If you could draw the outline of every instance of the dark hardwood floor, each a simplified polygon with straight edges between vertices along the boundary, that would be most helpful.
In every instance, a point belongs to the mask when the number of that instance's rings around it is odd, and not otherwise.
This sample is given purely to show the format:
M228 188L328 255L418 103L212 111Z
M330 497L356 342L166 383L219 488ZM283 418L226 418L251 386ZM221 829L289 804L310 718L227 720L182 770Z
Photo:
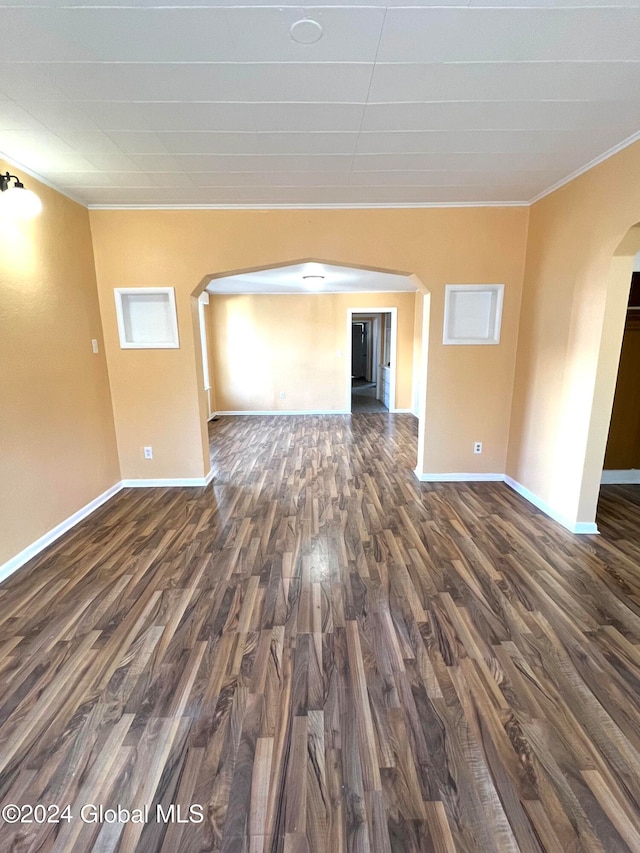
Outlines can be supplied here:
M541 514L502 483L421 484L414 478L416 423L411 415L346 417L223 418L211 425L215 481L208 489L126 490L0 586L0 804L10 821L16 812L5 806L49 806L48 818L69 804L71 819L55 823L5 823L0 826L0 851L182 852L187 851L433 853L527 851L640 851L640 498L635 488L605 487L600 512L601 536L575 537ZM150 807L144 823L95 821L91 805L132 810ZM162 822L172 803L197 822Z

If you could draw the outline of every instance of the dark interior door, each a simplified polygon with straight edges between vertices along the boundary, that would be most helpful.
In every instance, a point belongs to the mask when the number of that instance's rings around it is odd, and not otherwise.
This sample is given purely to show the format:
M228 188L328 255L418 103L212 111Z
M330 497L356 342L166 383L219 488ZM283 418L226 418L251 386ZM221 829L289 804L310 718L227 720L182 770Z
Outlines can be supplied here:
M366 378L368 357L368 337L366 324L361 322L354 322L352 325L352 378Z

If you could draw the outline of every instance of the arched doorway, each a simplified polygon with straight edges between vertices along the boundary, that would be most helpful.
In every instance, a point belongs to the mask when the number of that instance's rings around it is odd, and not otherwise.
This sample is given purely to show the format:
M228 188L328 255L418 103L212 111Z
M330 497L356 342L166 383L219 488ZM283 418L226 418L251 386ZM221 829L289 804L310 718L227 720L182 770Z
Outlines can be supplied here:
M584 532L596 532L595 520L617 378L632 275L635 257L640 250L640 223L631 227L618 246L612 257L606 282L606 297L600 347L594 386L593 402L579 496L577 517L581 524L594 527Z
M398 387L398 408L416 415L418 422L417 470L421 470L424 451L424 426L426 402L427 350L430 299L427 290L416 276L406 272L345 264L340 262L306 258L260 267L222 271L206 276L192 294L194 327L200 396L200 414L204 451L208 419L217 414L345 414L344 395L345 360L350 352L350 342L343 340L348 310L376 307L372 294L385 308L393 283L401 279L405 284L396 288L403 297L411 296L410 313L403 303L404 349L401 344L394 382ZM226 312L224 333L227 360L235 369L234 394L225 392L226 377L210 380L217 398L213 404L203 368L201 322L203 312L213 317L216 309ZM306 296L305 310L300 316L300 328L295 330L296 341L292 341L291 299L287 308L278 297L296 293ZM328 279L330 285L313 290L290 286L293 275L303 279ZM228 298L223 309L203 307L201 293ZM243 282L257 281L262 287L243 287ZM283 362L287 363L286 381L281 379ZM212 354L212 374L220 360ZM220 343L210 333L213 349Z

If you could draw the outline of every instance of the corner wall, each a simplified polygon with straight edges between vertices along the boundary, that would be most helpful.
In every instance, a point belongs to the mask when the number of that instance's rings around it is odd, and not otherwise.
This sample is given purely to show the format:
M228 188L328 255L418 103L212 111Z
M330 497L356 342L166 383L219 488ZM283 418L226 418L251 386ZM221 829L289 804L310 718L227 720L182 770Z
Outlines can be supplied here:
M0 219L0 412L0 524L0 565L7 561L120 481L109 385L97 295L88 210L4 162L0 161L0 170L16 174L40 196L44 208L39 217L24 223ZM91 338L99 340L99 354L92 353Z
M628 259L613 258L625 234L640 218L640 143L635 143L535 204L531 209L510 434L507 473L569 525L591 524L594 520L620 348L634 250L631 246Z

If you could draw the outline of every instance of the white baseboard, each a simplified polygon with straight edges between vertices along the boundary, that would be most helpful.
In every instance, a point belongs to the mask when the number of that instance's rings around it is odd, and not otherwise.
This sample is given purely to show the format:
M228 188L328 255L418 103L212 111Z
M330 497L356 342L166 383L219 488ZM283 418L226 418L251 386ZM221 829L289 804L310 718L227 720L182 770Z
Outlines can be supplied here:
M273 410L237 411L233 410L225 411L220 411L210 415L209 420L219 416L293 416L316 415L347 415L353 413L347 409L338 409L336 410ZM417 417L411 409L403 408L399 409L389 409L389 414L411 414Z
M275 410L253 411L222 411L215 413L220 416L299 416L310 415L340 415L351 414L350 410L342 409L337 410Z
M202 487L208 485L213 477L213 470L206 477L196 478L167 478L145 479L128 479L121 482L122 488L162 488L185 487Z
M505 474L504 482L511 488L547 515L559 523L571 532L577 534L599 534L597 526L594 522L590 523L584 522L574 522L567 519L558 513L547 503L521 484Z
M601 484L640 484L640 469L630 469L612 470L603 470L601 480Z
M495 473L465 473L461 472L443 473L421 473L415 468L414 473L418 480L422 482L465 482L504 481L504 475Z
M415 469L414 474L420 482L481 482L485 481L494 482L503 482L548 516L559 523L574 534L598 534L599 532L595 523L569 521L558 513L547 503L521 484L504 474L490 473L465 473L461 472L443 473L422 473Z
M4 580L22 566L96 510L123 488L122 482L118 482L110 488L28 546L0 567L0 581Z
M0 582L7 578L23 565L84 519L124 488L193 487L202 487L207 485L213 480L214 472L212 468L204 478L131 479L120 481L6 562L0 566ZM580 522L571 522L559 514L547 503L521 484L507 475L492 473L465 473L461 472L441 473L422 473L415 469L414 474L420 482L474 482L503 481L511 488L547 515L575 534L599 534L596 523ZM238 414L247 415L270 414L323 414L319 412L223 412L219 414ZM345 414L333 411L328 414ZM635 482L627 480L622 482Z
M218 412L213 412L208 416L207 421L209 422L215 418L217 418L218 417L220 413Z
M124 488L178 487L183 486L202 487L208 485L214 479L214 472L212 468L204 478L149 479L145 480L140 479L124 480L117 483L45 534L2 565L0 565L0 582L4 580L47 547L109 500Z

